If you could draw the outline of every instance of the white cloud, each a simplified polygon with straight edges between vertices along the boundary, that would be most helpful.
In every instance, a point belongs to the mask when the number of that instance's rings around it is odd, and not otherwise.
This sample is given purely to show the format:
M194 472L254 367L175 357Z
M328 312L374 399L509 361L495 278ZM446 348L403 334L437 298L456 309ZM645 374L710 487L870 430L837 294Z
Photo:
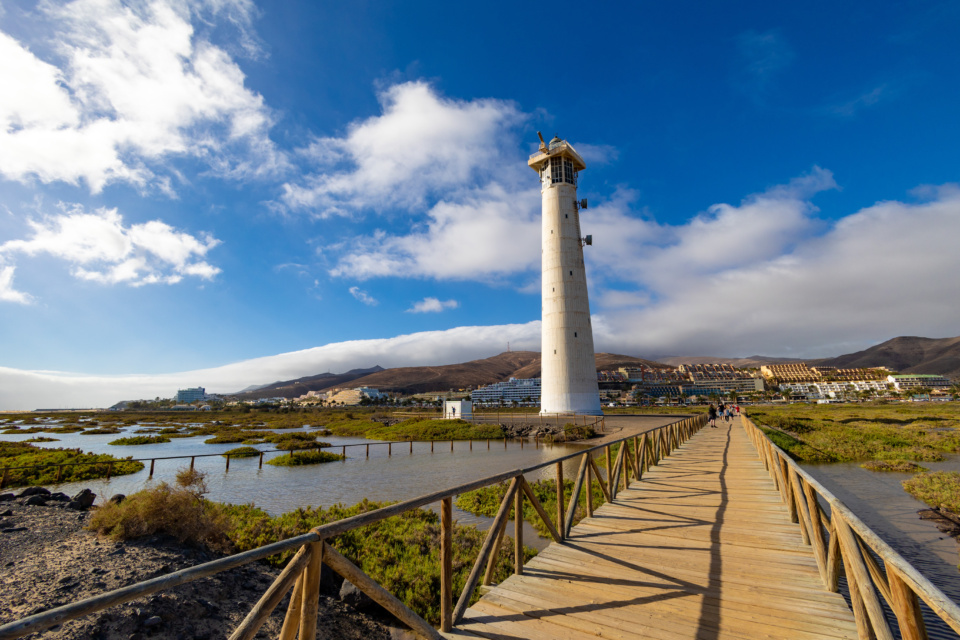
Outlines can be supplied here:
M803 357L839 355L900 335L938 337L960 335L955 302L960 296L960 280L951 276L960 269L960 255L952 245L960 232L960 186L950 185L921 192L928 199L917 202L880 202L839 220L822 233L804 236L792 247L783 244L773 256L755 255L748 261L722 265L710 271L690 272L675 278L649 277L655 294L653 302L628 311L605 313L613 343L648 354L795 355ZM730 247L718 244L714 251L749 249L747 242Z
M186 275L210 280L221 271L201 259L221 242L206 233L198 237L179 231L158 220L126 227L118 210L102 208L88 214L79 204L64 208L63 213L28 222L33 234L29 239L8 241L0 246L0 256L47 254L71 263L74 277L109 284L124 283L134 286L156 283L177 283Z
M77 0L66 4L41 4L39 14L47 20L52 47L41 41L30 47L0 32L0 79L0 174L12 180L74 183L85 181L92 192L99 192L109 182L123 181L171 192L171 175L164 175L163 162L179 156L194 156L207 162L215 173L233 177L275 173L287 162L268 137L272 117L261 96L244 87L244 74L227 53L195 30L192 19L203 25L221 17L240 29L242 46L250 52L254 47L248 28L252 6L247 2L216 2L192 5L176 0L155 0L127 6L118 0Z
M0 266L0 301L17 303L22 304L32 304L32 297L25 293L15 290L13 286L13 281L15 266Z
M356 299L366 305L371 306L375 306L379 304L377 300L361 289L357 286L349 287L349 293Z
M459 302L453 299L442 301L435 297L425 297L424 299L415 303L407 312L412 313L438 313L448 309L455 309L459 307Z
M364 279L390 276L480 280L533 269L540 261L540 235L539 194L537 190L511 193L496 183L485 188L462 196L458 202L440 202L427 212L426 220L404 235L392 235L380 230L371 235L353 238L332 249L341 251L336 264L330 271L331 275Z
M320 169L300 182L284 184L283 204L294 210L306 210L320 216L370 209L422 207L429 197L440 197L488 180L500 170L499 161L507 149L516 148L510 130L525 117L512 102L489 99L462 101L443 98L426 82L409 82L390 87L379 94L382 114L352 124L344 137L317 139L302 153Z
M457 328L403 335L391 338L341 342L305 350L249 360L214 368L158 375L134 375L100 376L48 371L31 371L0 367L0 410L68 406L107 406L124 399L171 397L177 388L200 385L215 393L235 392L252 385L297 378L325 371L343 372L354 368L378 365L388 367L435 365L469 361L505 351L509 340L512 349L538 350L540 342L540 322L521 324Z

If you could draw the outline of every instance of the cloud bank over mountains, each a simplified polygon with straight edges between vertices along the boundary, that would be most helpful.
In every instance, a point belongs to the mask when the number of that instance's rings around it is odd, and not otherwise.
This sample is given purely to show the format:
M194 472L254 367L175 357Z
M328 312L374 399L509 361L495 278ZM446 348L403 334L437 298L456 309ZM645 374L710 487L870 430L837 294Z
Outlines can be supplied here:
M460 362L483 358L504 350L507 340L517 350L539 350L540 322L536 321L527 324L454 328L442 331L422 332L385 339L359 340L332 344L305 350L249 360L214 368L158 375L97 376L49 371L25 371L0 367L0 409L77 408L108 406L120 400L173 396L178 388L203 386L210 392L236 392L249 386L302 377L328 371L343 372L359 367L358 362L377 364L386 367L428 365L443 362Z

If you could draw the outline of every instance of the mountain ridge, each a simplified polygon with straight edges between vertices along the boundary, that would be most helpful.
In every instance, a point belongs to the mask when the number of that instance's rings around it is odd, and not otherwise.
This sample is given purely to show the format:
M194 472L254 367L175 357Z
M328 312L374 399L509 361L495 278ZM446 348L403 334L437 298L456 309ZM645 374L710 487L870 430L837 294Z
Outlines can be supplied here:
M540 376L540 353L532 351L510 351L483 359L447 365L387 368L377 366L365 369L354 369L342 374L325 373L287 381L281 381L230 395L245 400L272 397L294 398L312 391L323 391L348 384L352 387L367 386L385 391L408 394L483 386L512 378L532 378ZM912 336L900 336L861 351L832 358L804 359L756 355L743 358L727 358L703 356L672 356L653 360L620 354L596 353L597 371L642 364L653 368L668 368L682 364L727 363L739 367L757 367L767 364L804 362L813 365L853 368L885 366L902 373L930 373L960 379L960 337L935 339Z

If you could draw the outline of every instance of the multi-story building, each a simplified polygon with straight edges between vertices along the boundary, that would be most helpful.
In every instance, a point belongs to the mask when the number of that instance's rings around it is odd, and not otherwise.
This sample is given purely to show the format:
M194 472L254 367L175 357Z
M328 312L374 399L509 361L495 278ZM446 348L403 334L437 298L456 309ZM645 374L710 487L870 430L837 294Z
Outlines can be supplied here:
M206 400L206 393L204 387L197 387L195 388L181 389L177 391L176 398L176 403L187 404L195 402Z
M522 402L539 403L541 395L541 378L522 379L511 378L507 381L495 383L472 391L471 398L473 402L483 404L509 404L513 402L524 403Z
M685 391L689 394L703 395L700 390L710 388L720 390L721 394L725 395L732 391L736 391L739 393L745 393L760 392L764 391L764 382L762 378L756 378L749 377L737 379L698 379L690 383L684 385Z
M950 380L945 377L940 375L918 374L905 374L901 375L889 375L886 380L893 384L897 391L911 390L918 388L929 388L935 390L946 390L951 388L952 384Z
M804 363L790 363L788 364L778 364L764 365L760 367L760 371L763 376L768 379L774 379L782 383L810 383L819 381L819 376Z

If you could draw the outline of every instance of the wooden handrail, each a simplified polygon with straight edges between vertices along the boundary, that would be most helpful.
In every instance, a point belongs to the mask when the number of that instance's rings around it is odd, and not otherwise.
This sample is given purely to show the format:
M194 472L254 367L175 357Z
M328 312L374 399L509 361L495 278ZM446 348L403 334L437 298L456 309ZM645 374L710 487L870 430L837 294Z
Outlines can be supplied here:
M949 598L886 543L833 494L801 467L771 440L745 415L741 415L742 424L791 513L798 518L805 544L812 543L825 588L837 592L841 563L846 574L858 630L862 637L874 636L881 640L894 638L884 616L878 594L887 602L896 617L902 638L906 640L924 640L928 638L919 603L921 599L944 623L960 634L960 607ZM819 499L826 503L830 510L829 518L820 506ZM881 558L882 568L870 552Z
M511 501L514 507L517 526L516 572L522 572L523 550L520 535L523 521L522 502L525 492L557 541L568 537L586 474L591 466L596 469L591 456L615 444L622 445L618 465L624 466L624 450L632 439L635 450L657 439L657 461L680 445L707 422L705 413L637 435L628 436L531 466L486 477L316 527L308 533L189 568L26 617L0 626L0 640L18 638L103 609L241 566L282 552L294 550L298 552L231 637L243 638L252 636L292 586L293 591L280 637L313 637L316 630L316 606L321 562L350 580L362 591L425 637L440 638L432 627L323 541L354 529L438 502L450 510L451 500L456 495L508 480L512 481L451 616L453 626L463 618L484 566L488 569L485 584L489 581L504 531ZM561 530L557 530L524 479L523 475L579 457L581 461L580 470ZM609 498L613 487L614 469L608 464L604 494ZM441 569L441 580L447 583L442 593L452 592L452 572ZM446 537L452 524L447 517L441 517L442 537ZM589 506L592 492L589 485L585 487ZM645 455L644 465L656 464ZM911 576L905 576L904 582L910 585Z

